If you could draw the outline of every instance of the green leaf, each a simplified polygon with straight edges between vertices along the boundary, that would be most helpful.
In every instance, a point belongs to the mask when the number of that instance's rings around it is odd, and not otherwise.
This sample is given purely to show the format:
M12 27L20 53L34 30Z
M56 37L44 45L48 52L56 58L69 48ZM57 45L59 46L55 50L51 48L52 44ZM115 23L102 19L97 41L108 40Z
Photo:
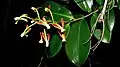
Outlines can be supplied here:
M109 12L108 10L107 17L107 24L109 31L112 31L115 23L115 17L114 10L110 10Z
M91 29L92 27L96 21L97 17L98 17L98 13L94 13L91 17L90 23Z
M120 0L117 0L117 4L119 9L120 9Z
M67 39L66 46L65 44L66 53L68 57L71 62L78 66L84 64L84 63L86 60L89 54L90 48L90 42L89 42L85 44L82 44L88 40L90 33L89 28L87 24L86 20L80 20L82 21L75 22L75 23L71 25L71 28L68 36Z
M60 5L54 2L50 1L46 2L50 5L51 5L51 10L53 14L53 17L56 22L60 21L62 17L64 20L64 21L68 21L74 19L74 17L73 17L71 12L67 9L64 7L63 7Z
M109 10L113 9L113 8L115 5L115 0L108 0L108 6L107 6Z
M65 35L67 39L70 29L70 25L68 24L66 24L64 28L66 33L65 34Z
M96 0L99 5L100 3L100 5L104 3L105 0Z
M107 43L109 43L111 38L111 33L113 32L110 32L107 26L107 21L105 17L105 23L104 21L105 26L105 30L102 42ZM94 35L99 41L101 36L102 30L102 29L95 29ZM96 20L98 16L98 14L96 13L92 15L94 16L91 17L90 23L91 27L92 29L92 27L96 21ZM101 22L101 24L102 24L102 23Z
M104 42L104 43L109 43L111 39L111 32L105 27L105 32L104 33L103 39L102 42ZM96 29L94 35L97 39L100 40L100 38L102 34L101 33L102 33L102 30L101 29ZM105 25L106 26L106 25Z
M54 34L51 40L50 41L50 47L49 58L51 58L55 56L60 50L62 46L62 41L57 34Z
M93 0L74 0L77 5L83 10L89 12L93 11L92 10Z

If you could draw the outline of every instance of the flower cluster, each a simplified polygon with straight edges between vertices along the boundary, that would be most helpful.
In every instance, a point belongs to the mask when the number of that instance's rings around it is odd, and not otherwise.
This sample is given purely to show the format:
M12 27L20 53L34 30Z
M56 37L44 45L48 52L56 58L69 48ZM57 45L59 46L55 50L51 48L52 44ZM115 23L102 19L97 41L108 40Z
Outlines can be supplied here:
M52 16L52 20L51 23L47 21L45 16L44 15L41 19L39 13L38 12L38 8L32 7L31 9L35 12L37 13L38 17L37 18L39 19L35 19L30 17L26 14L24 14L19 17L15 17L14 20L17 22L14 24L17 24L19 20L24 20L22 21L28 22L28 19L32 20L31 21L31 25L26 25L26 27L24 31L21 35L21 37L28 36L27 33L32 29L32 25L33 26L36 24L41 25L47 28L47 30L45 28L43 32L40 32L40 38L39 43L41 43L45 42L46 43L46 47L50 46L49 45L50 37L51 37L49 33L46 33L46 31L52 28L51 27L51 26L57 29L58 34L61 38L63 43L64 42L66 41L65 32L64 25L65 23L63 18L61 18L60 23L61 24L55 23L54 24L53 16L52 15L50 16ZM51 14L53 14L51 13L50 9L50 7L46 8L45 9L46 12L50 12L50 13Z

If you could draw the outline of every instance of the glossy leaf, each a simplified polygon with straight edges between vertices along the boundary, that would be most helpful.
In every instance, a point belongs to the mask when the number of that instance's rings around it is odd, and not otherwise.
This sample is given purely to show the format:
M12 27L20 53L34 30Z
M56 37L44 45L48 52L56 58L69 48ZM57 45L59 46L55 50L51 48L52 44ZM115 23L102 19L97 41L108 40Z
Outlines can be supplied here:
M109 31L112 31L115 23L115 17L114 10L110 10L109 12L108 10L107 17L107 25L109 29Z
M100 3L100 5L104 3L105 0L96 0L99 5Z
M68 24L66 24L64 28L65 28L65 33L66 31L65 35L67 39L70 29L70 25Z
M110 10L115 6L115 0L108 0L108 7L107 5L109 11Z
M117 0L117 4L119 9L120 9L120 0Z
M67 41L65 46L66 50L66 53L68 57L71 62L78 66L83 64L86 60L88 56L90 49L90 42L89 42L85 44L82 44L88 40L90 33L89 28L86 21L84 20L80 20L82 21L75 22L75 23L71 25L71 28L69 34L67 38Z
M74 0L79 7L83 10L89 12L93 11L92 10L93 0Z
M111 33L108 28L107 25L107 21L105 17L105 23L104 21L105 25L105 30L102 42L107 43L109 43L111 38ZM96 29L94 33L94 35L99 41L101 36L102 31L102 27L101 29ZM90 22L91 26L91 29L94 23L95 23L98 16L98 14L96 13L94 15L93 13L93 17L92 15ZM102 24L102 23L101 22L101 24Z
M103 39L102 42L104 42L104 43L109 43L111 39L111 32L107 29L107 27L105 27L105 32L104 33ZM102 33L102 29L96 29L94 35L99 40L100 40L101 34ZM105 25L106 26L106 25Z
M54 20L58 22L58 20L59 22L61 18L64 18L64 21L68 21L74 19L74 17L73 17L71 12L67 9L64 7L63 7L60 5L54 2L50 1L46 2L50 5L51 5L51 12L52 10Z
M53 38L50 40L50 47L49 58L51 58L55 56L60 50L62 46L62 41L57 34L55 34L51 37Z

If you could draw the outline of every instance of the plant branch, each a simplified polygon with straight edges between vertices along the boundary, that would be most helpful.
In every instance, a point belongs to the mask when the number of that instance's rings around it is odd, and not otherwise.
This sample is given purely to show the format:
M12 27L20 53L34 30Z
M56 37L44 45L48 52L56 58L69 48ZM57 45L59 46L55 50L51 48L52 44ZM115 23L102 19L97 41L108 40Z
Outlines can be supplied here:
M101 23L103 24L103 28L100 40L92 47L90 48L93 49L94 52L95 50L99 45L103 38L104 37L105 27L104 21Z
M91 15L99 11L97 10L94 11L82 17L75 19L72 20L71 23L77 21L81 20L82 19L86 18Z
M107 2L108 2L108 0L105 0L104 5L102 12L99 14L100 15L100 18L99 19L100 21L99 22L101 22L102 21L102 24L103 24L103 30L102 31L101 37L99 41L91 49L93 49L94 52L95 50L99 45L103 38L104 35L104 31L105 31L104 19L103 19L104 18L104 15L106 10ZM95 25L95 27L97 26ZM93 31L95 31L95 29ZM94 48L94 49L93 48Z
M38 67L40 67L44 57L41 57L40 64L39 62Z
M99 20L100 23L102 21L104 24L103 20L104 21L103 17L105 13L106 8L108 0L105 0L103 8L101 12L98 16L95 23L94 24L91 30L91 33L89 39L84 43L82 44L85 44L89 42L92 37L92 36L94 33L96 26Z

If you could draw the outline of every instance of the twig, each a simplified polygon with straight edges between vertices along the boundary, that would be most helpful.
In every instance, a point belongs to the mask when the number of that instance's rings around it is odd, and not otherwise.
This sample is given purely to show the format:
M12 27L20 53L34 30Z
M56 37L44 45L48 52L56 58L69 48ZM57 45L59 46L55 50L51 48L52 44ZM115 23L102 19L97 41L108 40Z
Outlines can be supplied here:
M94 52L95 50L100 44L103 38L105 29L104 21L102 22L103 24L103 28L101 38L91 49L93 49Z
M41 57L40 64L39 62L38 67L40 67L43 59L43 57Z
M75 19L72 20L71 23L77 21L78 21L87 17L99 11L97 10L94 11L82 17Z
M103 9L101 13L99 14L100 16L99 20L102 21L103 25L103 28L101 38L93 47L90 48L92 49L94 50L92 51L96 51L95 50L99 45L103 38L104 34L105 27L104 23L104 19L103 19L105 12L108 0L105 0ZM94 30L93 29L93 31L94 31ZM94 48L95 49L93 49L93 48Z
M94 33L96 26L97 23L100 17L100 13L96 20L91 30L91 33L89 39L84 43L82 44L85 44L89 42L92 37L92 36Z

